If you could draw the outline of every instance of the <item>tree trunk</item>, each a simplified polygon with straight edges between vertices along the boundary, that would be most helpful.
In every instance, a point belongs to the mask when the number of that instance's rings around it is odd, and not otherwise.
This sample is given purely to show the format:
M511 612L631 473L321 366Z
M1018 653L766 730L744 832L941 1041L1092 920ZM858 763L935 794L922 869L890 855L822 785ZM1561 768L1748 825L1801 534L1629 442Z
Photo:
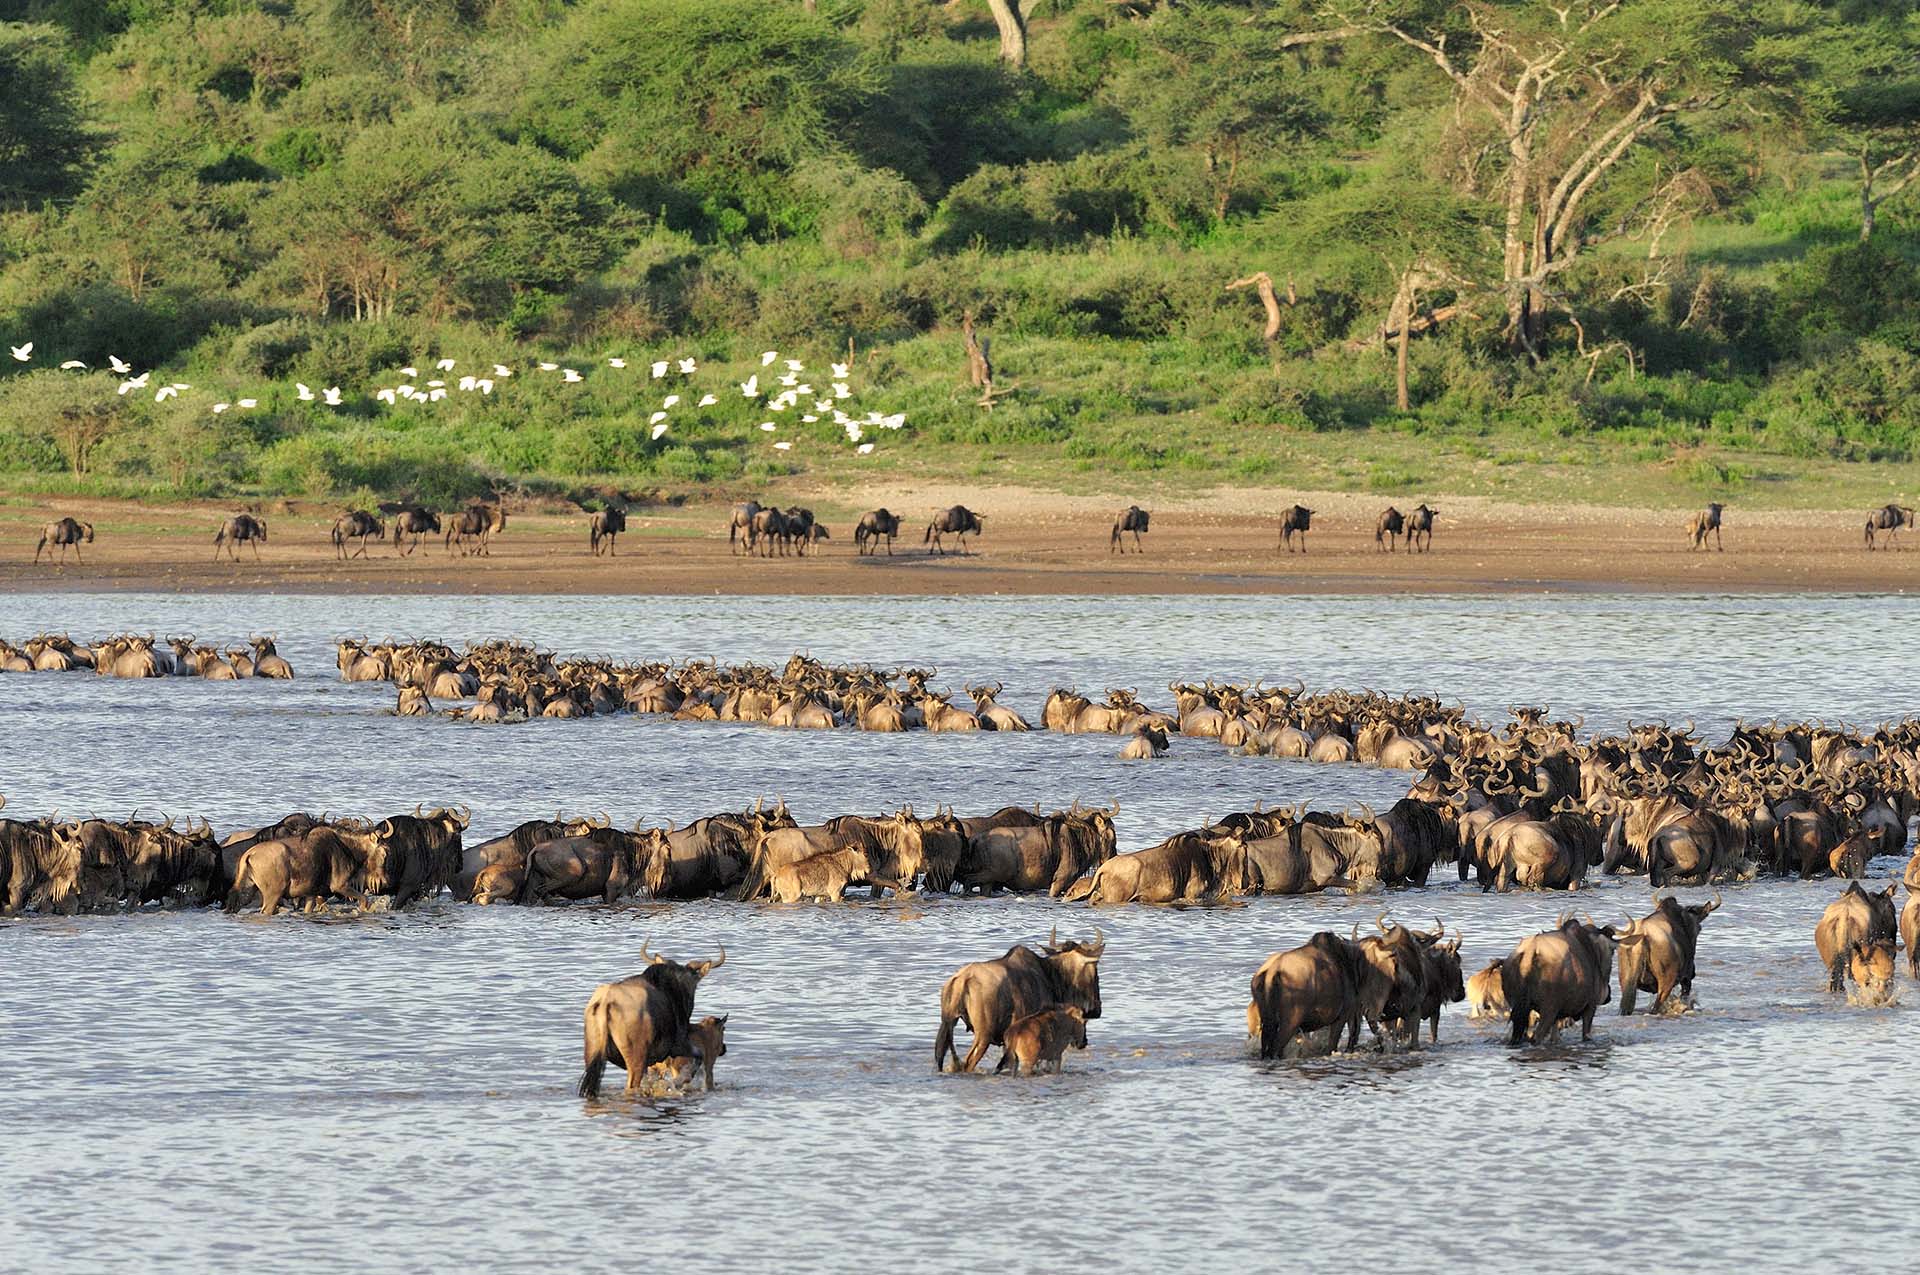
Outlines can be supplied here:
M970 383L990 398L993 390L993 372L988 356L988 344L980 341L976 335L971 311L964 311L962 327L969 367Z
M1023 10L1025 0L986 0L999 31L1001 59L1015 70L1024 68L1027 52L1027 17Z
M1249 286L1254 286L1266 312L1266 323L1262 335L1263 340L1271 344L1279 334L1282 320L1279 301L1270 275L1265 270L1227 284L1227 290L1235 290ZM1289 306L1296 304L1297 300L1294 284L1292 278L1288 280L1286 300Z
M1412 329L1414 292L1413 285L1413 273L1411 269L1402 274L1394 308L1399 318L1396 348L1396 409L1403 414L1410 411L1409 368L1409 349Z

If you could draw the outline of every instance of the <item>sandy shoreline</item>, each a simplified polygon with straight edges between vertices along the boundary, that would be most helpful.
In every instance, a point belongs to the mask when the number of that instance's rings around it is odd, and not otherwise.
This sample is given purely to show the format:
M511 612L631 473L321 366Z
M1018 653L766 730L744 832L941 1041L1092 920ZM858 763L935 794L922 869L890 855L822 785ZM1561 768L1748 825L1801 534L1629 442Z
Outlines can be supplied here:
M212 536L229 507L211 504L158 507L80 500L11 505L0 512L0 591L544 594L1065 595L1595 591L1708 592L1903 592L1920 589L1920 552L1867 553L1862 546L1864 511L1727 513L1726 553L1687 551L1681 514L1569 506L1534 508L1473 499L1444 500L1431 555L1377 552L1371 528L1386 499L1349 494L1300 494L1317 512L1307 554L1279 552L1275 511L1296 499L1236 491L1147 504L1155 516L1143 555L1109 553L1108 528L1122 499L1027 490L894 485L886 491L782 492L782 503L810 503L834 536L816 557L759 559L728 553L725 504L635 509L616 557L595 559L587 554L587 517L578 513L515 513L487 559L448 555L436 538L399 557L391 542L372 544L367 558L338 562L327 534L338 509L315 502L267 512L271 535L257 562L248 548L238 563L213 560ZM970 556L929 557L919 536L935 507L961 500L986 516L986 531ZM41 525L63 513L94 522L98 537L84 565L32 563ZM892 556L856 557L850 531L857 512L883 503L903 514L903 534Z

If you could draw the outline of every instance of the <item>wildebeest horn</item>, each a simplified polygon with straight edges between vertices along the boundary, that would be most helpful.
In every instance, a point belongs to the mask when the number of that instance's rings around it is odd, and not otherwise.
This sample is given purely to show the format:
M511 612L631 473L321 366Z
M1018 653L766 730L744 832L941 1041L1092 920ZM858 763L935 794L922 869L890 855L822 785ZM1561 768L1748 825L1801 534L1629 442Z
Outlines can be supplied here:
M667 958L663 956L649 951L647 940L643 939L640 954L650 964L666 963Z
M1709 914L1718 909L1721 905L1723 900L1720 891L1716 890L1713 898L1709 904L1705 905L1707 911L1702 915Z
M1047 945L1051 949L1057 945L1057 924L1051 928Z
M1086 946L1085 954L1091 959L1097 960L1104 952L1104 936L1103 931L1100 927L1096 927L1096 937L1093 943Z

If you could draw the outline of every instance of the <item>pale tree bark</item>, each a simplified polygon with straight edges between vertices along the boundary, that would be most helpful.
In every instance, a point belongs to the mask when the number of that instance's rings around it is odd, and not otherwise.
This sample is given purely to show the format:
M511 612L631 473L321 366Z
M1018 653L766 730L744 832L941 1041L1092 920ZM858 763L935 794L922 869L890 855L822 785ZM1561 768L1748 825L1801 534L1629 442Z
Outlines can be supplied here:
M1665 99L1651 82L1609 80L1602 66L1579 65L1577 44L1618 9L1618 3L1603 5L1578 20L1566 17L1563 35L1550 31L1524 40L1481 21L1477 9L1467 9L1481 44L1466 66L1448 49L1445 35L1425 33L1388 21L1368 22L1286 37L1293 45L1329 41L1369 32L1395 39L1422 54L1455 85L1457 118L1474 119L1496 131L1506 158L1497 193L1502 209L1502 280L1510 340L1530 354L1537 354L1552 277L1570 267L1592 240L1582 235L1584 203L1596 186L1641 141L1688 103Z
M1872 162L1872 148L1863 146L1859 156L1861 179L1861 242L1868 242L1877 225L1877 213L1880 205L1897 196L1920 176L1920 149L1908 150L1877 165Z
M1282 324L1281 305L1269 272L1261 271L1227 284L1225 290L1237 290L1251 286L1255 288L1266 314L1266 321L1262 336L1263 341L1271 343L1278 337ZM1298 302L1294 282L1289 277L1286 292L1286 304L1291 307Z
M1027 25L1028 15L1025 11L1026 0L986 0L999 32L1001 59L1014 69L1024 69L1027 53Z

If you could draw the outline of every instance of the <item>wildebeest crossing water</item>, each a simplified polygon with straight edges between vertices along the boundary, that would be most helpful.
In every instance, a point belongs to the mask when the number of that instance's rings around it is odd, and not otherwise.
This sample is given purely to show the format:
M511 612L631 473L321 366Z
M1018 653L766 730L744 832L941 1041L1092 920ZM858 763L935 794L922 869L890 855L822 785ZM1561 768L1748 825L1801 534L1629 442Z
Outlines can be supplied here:
M852 1250L905 1263L1167 1269L1208 1250L1419 1266L1534 1261L1548 1225L1556 1268L1718 1264L1758 1246L1792 1264L1898 1262L1909 1245L1880 1198L1909 1143L1917 1081L1910 1006L1852 1007L1833 994L1809 936L1841 884L1770 879L1729 886L1700 939L1694 1013L1624 1017L1603 1006L1591 1043L1505 1049L1506 1023L1448 1016L1437 1049L1268 1064L1252 1059L1243 1027L1251 971L1320 930L1368 932L1382 908L1423 929L1442 915L1473 971L1574 906L1609 924L1652 911L1645 877L1617 878L1579 895L1489 894L1440 874L1421 894L1260 898L1230 908L1085 908L1036 898L771 906L711 901L554 909L477 908L440 900L403 913L253 923L202 910L4 922L6 1047L0 1050L0 1189L35 1270L97 1270L133 1249L200 1270L235 1259L286 1269L335 1251L355 1219L382 1217L382 1244L354 1248L357 1269L604 1263L612 1217L645 1211L650 1261L722 1268L804 1267ZM795 733L624 716L493 730L391 716L392 689L327 678L340 632L526 636L562 650L779 662L799 646L826 660L939 665L953 684L990 675L1029 717L1051 685L1158 687L1197 676L1444 691L1491 718L1512 702L1546 702L1603 730L1682 708L1718 738L1737 714L1877 721L1915 708L1902 654L1880 635L1917 617L1906 599L877 600L94 598L69 594L8 599L6 631L274 633L301 679L209 689L193 681L28 676L0 681L0 774L17 810L128 813L145 801L239 827L297 808L392 812L458 801L484 833L537 813L608 810L621 826L743 807L764 791L811 812L1119 801L1118 840L1130 849L1256 802L1390 808L1408 773L1248 758L1190 745L1147 767L1117 760L1112 735ZM941 983L963 965L1060 936L1089 939L1102 927L1101 1014L1057 1078L936 1077L927 1059ZM728 1015L717 1091L660 1103L577 1099L582 1010L595 986L640 972L642 939L678 960L729 956L701 987L695 1016ZM1362 1163L1430 1182L1438 1152L1458 1193L1426 1193L1411 1226L1353 1230ZM1683 1143L1689 1187L1661 1192ZM1169 1183L1207 1182L1169 1214ZM1895 864L1875 858L1865 888L1882 890Z

